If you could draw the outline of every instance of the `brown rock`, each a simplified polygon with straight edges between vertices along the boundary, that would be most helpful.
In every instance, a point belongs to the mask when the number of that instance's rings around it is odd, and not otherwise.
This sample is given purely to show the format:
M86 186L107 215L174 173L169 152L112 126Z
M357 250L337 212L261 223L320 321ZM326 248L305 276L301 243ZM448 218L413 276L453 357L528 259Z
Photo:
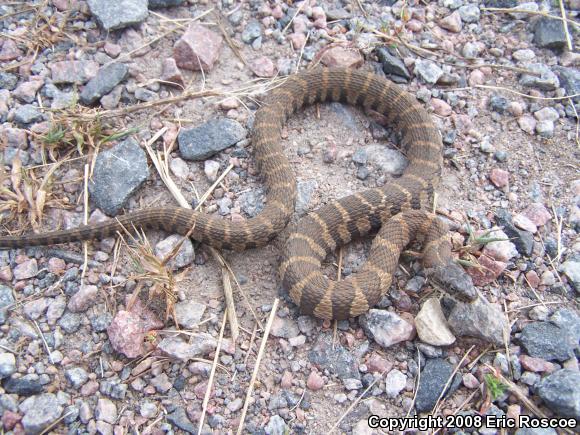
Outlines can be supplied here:
M470 74L468 79L468 83L470 86L474 86L481 85L485 83L485 77L484 73L480 70L478 69L474 69Z
M8 61L16 59L22 55L22 51L18 47L16 43L11 39L5 39L1 47L0 54L0 62Z
M434 113L440 116L446 117L451 115L452 113L452 109L450 105L444 101L440 99L436 98L433 98L430 100Z
M6 409L3 414L2 417L2 424L4 429L8 431L10 431L15 428L16 425L21 421L22 417L21 415Z
M249 66L252 71L256 76L261 77L269 78L274 76L276 71L273 62L267 57L263 56L256 59L251 62Z
M551 220L552 217L549 211L542 204L538 203L532 203L521 213L537 226L542 226Z
M281 379L281 387L285 389L288 389L292 387L293 376L291 372L287 371L284 371L284 372Z
M517 213L519 214L514 215L513 218L513 222L515 226L519 228L532 233L536 233L537 231L537 227L535 223L531 221L528 217L523 214Z
M44 81L42 77L36 77L29 81L22 83L13 91L13 96L24 102L29 103L33 102L36 98L36 94L40 88L44 85Z
M113 58L117 58L120 54L122 49L120 45L107 41L104 46L103 48L106 54Z
M324 384L324 380L317 371L312 371L309 376L307 380L307 386L310 390L315 391L317 391L323 388Z
M476 377L472 374L471 373L467 373L463 375L462 380L465 387L469 389L474 389L478 387L479 386L479 382Z
M360 53L357 49L351 49L343 47L333 47L324 53L321 59L321 63L328 67L358 68L362 65L364 60Z
M536 271L532 270L525 274L526 279L532 288L537 289L540 284L540 279Z
M6 127L4 128L0 128L0 135L4 137L8 146L21 149L28 149L28 134L26 130L17 128Z
M177 42L174 47L173 53L177 66L181 68L195 71L203 69L205 71L210 70L219 57L223 40L221 35L197 23L192 23L184 34Z
M52 0L52 4L60 11L73 10L77 10L78 8L78 1L76 0Z
M392 362L391 362L379 354L373 353L366 362L366 365L369 372L374 373L378 373L389 372L393 366Z
M506 187L509 183L509 174L507 171L497 168L493 168L490 174L490 180L496 187L501 188Z
M68 305L68 309L72 312L83 312L90 308L94 303L98 294L98 287L91 285L85 285L80 288L78 292L73 295L70 299Z
M507 264L503 262L494 260L482 254L478 259L480 267L471 267L467 268L467 272L472 278L474 285L481 286L491 283L504 271L507 266Z
M306 42L306 38L304 34L302 33L293 33L288 36L294 50L301 50L304 46Z
M63 274L66 268L66 264L65 261L59 258L55 257L51 257L48 262L48 270L52 273L59 276Z
M171 85L180 86L184 86L184 80L181 72L178 67L175 59L171 58L167 58L163 60L162 65L161 80Z
M439 22L439 26L447 30L455 33L459 33L462 28L462 21L458 11L454 11L453 13L444 18Z
M96 75L99 68L99 63L92 61L61 61L59 62L55 62L49 65L51 71L53 84L66 84L70 83L79 84L84 84Z
M519 359L521 364L523 368L529 371L536 372L552 372L554 369L554 364L551 363L541 358L533 357L526 355L520 355Z

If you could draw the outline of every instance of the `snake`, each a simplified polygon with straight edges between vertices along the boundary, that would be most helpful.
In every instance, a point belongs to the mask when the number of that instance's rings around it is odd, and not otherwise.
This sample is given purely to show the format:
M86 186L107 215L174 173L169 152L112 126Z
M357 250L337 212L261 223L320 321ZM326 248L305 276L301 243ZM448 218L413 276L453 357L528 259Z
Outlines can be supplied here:
M291 75L284 82L267 93L255 116L252 139L255 163L262 176L266 193L264 207L259 214L240 222L234 222L197 211L176 207L148 208L127 213L110 220L52 232L0 237L0 249L48 245L109 237L129 226L158 229L189 236L193 239L219 249L241 251L266 245L286 227L293 214L297 194L296 179L281 142L281 132L289 116L306 106L328 102L340 102L384 115L388 124L400 131L402 148L409 162L403 174L380 187L372 188L329 202L300 219L285 242L280 267L280 278L290 297L303 313L326 319L345 319L363 314L375 305L391 286L401 252L408 243L417 237L423 239L422 263L426 274L436 286L461 300L473 301L476 294L469 276L452 259L449 232L444 223L428 210L433 200L434 191L440 180L443 163L441 137L429 114L413 96L394 83L374 73L346 68L319 68ZM367 261L359 271L339 281L330 280L321 270L322 261L338 247L376 231Z

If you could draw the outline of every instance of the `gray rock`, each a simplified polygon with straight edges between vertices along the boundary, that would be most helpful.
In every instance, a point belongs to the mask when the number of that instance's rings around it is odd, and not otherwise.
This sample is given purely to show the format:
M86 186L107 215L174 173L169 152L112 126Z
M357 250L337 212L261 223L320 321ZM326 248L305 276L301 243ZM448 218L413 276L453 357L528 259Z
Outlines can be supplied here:
M117 418L118 412L115 403L110 400L106 398L99 398L95 410L95 418L99 421L103 421L110 424L114 424Z
M397 150L391 149L379 144L373 144L363 147L368 157L369 162L376 166L385 174L396 176L401 175L409 164L408 160L402 153Z
M18 124L22 126L42 121L45 118L39 108L31 104L25 104L18 107L14 110L14 121Z
M113 318L111 313L107 312L90 317L90 321L93 331L98 332L102 332L106 331L108 327L111 323Z
M179 6L186 2L184 1L186 0L149 0L148 4L149 8L150 9L165 8Z
M16 372L16 361L15 356L11 353L0 353L0 380L6 378L10 376Z
M517 6L518 4L518 0L484 0L483 4L487 7L502 8L512 8Z
M361 180L365 180L370 175L370 171L367 167L363 166L362 166L358 168L356 172L356 177Z
M458 9L459 7L463 6L463 0L443 0L443 6L452 10Z
M289 429L285 422L283 418L278 415L273 415L269 420L267 425L265 426L264 430L267 435L284 435L289 433Z
M241 10L242 9L237 9L228 16L228 20L232 25L236 26L240 24L243 20L243 14Z
M228 118L215 118L197 127L186 129L182 129L178 136L179 147L181 155L184 159L191 160L204 160L244 139L247 134L246 129L237 122Z
M200 304L193 301L183 301L175 304L175 310L176 320L180 326L185 328L190 329L199 324L204 313L206 308L205 304Z
M452 331L459 336L468 336L480 338L497 346L503 346L504 342L504 331L509 331L507 322L503 313L488 302L480 298L472 303L464 303L457 301L447 320Z
M113 63L99 69L95 77L92 78L84 87L80 94L80 102L86 105L91 105L97 102L102 97L112 91L116 86L127 78L128 74L128 68L126 64L120 63Z
M144 22L148 15L148 0L88 0L87 3L92 14L105 30L114 30L123 28Z
M360 374L357 360L354 355L338 343L333 346L331 334L321 334L318 338L312 349L308 354L309 361L320 368L327 370L341 379L347 379L349 378L360 379Z
M503 113L506 112L509 106L509 100L508 100L504 97L495 94L491 96L489 101L491 109L499 113Z
M535 58L536 56L533 50L529 49L519 49L521 50L516 50L512 55L513 58L520 62L528 62Z
M580 419L580 373L570 369L562 369L545 377L540 383L538 387L538 394L550 409L552 409L558 416Z
M75 332L80 328L81 318L80 314L68 311L59 319L58 324L66 333L71 334Z
M467 4L459 8L459 13L461 18L463 22L468 23L474 23L479 21L480 17L480 10L478 6L474 4Z
M341 20L345 20L351 17L351 14L346 10L341 8L339 9L329 9L326 13L327 20L332 21Z
M406 386L407 378L402 372L396 369L392 369L387 375L385 381L385 393L388 398L396 398L399 394Z
M296 213L300 216L304 215L309 209L309 204L313 194L318 188L318 184L316 180L307 180L305 181L299 181L297 184L297 197L296 201L295 208Z
M255 40L261 36L261 27L260 23L256 20L250 20L244 29L241 36L242 41L247 44L252 44Z
M529 386L534 386L539 382L541 378L539 374L525 371L521 376L521 382Z
M128 385L121 382L121 380L117 378L112 378L101 382L99 390L102 394L111 397L115 399L121 400L125 398L128 387Z
M99 69L99 65L97 62L90 60L75 60L71 61L64 61L54 62L49 65L51 71L52 83L57 84L69 84L74 83L80 85L85 83L95 76ZM45 87L45 92L47 91L47 87Z
M363 388L363 384L362 383L359 379L347 378L343 380L343 384L346 390L352 391L353 390L358 390Z
M546 107L544 108L539 110L535 112L534 113L534 117L539 121L549 121L553 122L557 120L559 118L559 114L558 111L551 107Z
M159 98L158 94L152 91L142 87L138 87L135 91L134 95L137 100L145 102L152 101L153 101Z
M576 68L570 68L559 66L554 66L553 69L559 78L561 86L565 89L567 95L571 95L580 94L580 71ZM575 97L574 99L575 103L580 102L580 97Z
M183 268L193 263L195 254L192 242L189 238L185 238L179 234L173 234L158 243L155 247L155 255L160 259L166 258L180 242L183 242L178 250L168 263L168 267L174 270Z
M341 103L333 102L328 104L329 109L337 115L338 115L340 123L354 131L359 131L359 127L355 118L353 109L349 106Z
M519 80L519 82L522 86L533 87L546 91L551 91L557 89L560 85L559 79L556 75L547 65L539 63L533 63L525 66L525 68L541 75L537 76L529 74L522 74Z
M11 288L0 284L0 325L5 323L6 320L8 316L7 306L8 307L15 303L14 295Z
M128 199L145 181L149 175L146 155L134 139L129 138L110 149L102 152L98 155L89 189L91 196L97 207L109 215L116 215L124 205Z
M145 401L141 403L140 408L140 414L142 417L149 418L147 419L152 418L156 415L158 410L157 406L155 402Z
M186 360L205 355L215 350L217 344L215 339L210 334L204 333L197 333L190 335L187 342L179 337L166 337L158 344L158 349L169 356L181 360Z
M16 75L9 73L4 72L0 72L0 89L2 89L13 90L16 86L18 81L18 77Z
M271 334L276 337L288 339L296 337L299 335L299 329L297 323L292 319L285 317L283 318L279 317L275 317L272 325Z
M368 160L368 156L366 152L363 148L359 148L353 153L352 160L353 162L360 165L364 165L366 164Z
M498 209L495 214L496 216L496 223L500 226L502 226L505 233L516 247L517 251L521 254L526 256L530 256L532 252L534 241L532 233L518 229L513 223L511 215L507 209Z
M240 195L239 199L241 210L245 213L250 217L255 217L263 210L264 206L264 194L262 189L255 189L244 193Z
M28 374L17 378L13 376L4 380L3 385L4 390L9 393L16 394L20 396L29 396L37 394L43 391L43 387L40 378L37 374Z
M174 426L188 433L193 434L197 434L197 426L192 423L187 416L186 411L181 407L177 407L173 413L169 414L166 418L169 423Z
M535 129L536 133L541 137L547 138L551 138L554 136L555 126L554 122L546 120L547 121L541 121L537 122Z
M379 60L381 63L385 74L398 76L404 78L407 82L411 77L409 72L401 58L390 53L388 49L382 47L377 49L377 53Z
M59 418L63 412L63 408L55 394L47 393L28 398L22 402L19 407L21 412L25 412L21 422L26 434L38 434L42 432Z
M88 374L84 368L80 367L74 367L76 368L67 369L65 372L65 376L71 385L76 389L80 388L83 385L88 381Z
M415 64L415 68L414 70L415 74L419 76L424 82L431 84L435 84L443 74L443 70L439 66L433 62L429 60L422 60L418 59Z
M562 21L546 17L542 17L537 22L534 29L534 37L533 42L541 48L560 49L564 48L566 44L566 37Z
M359 322L363 328L366 334L384 348L387 348L395 344L412 339L415 331L412 325L394 313L388 311L376 309L372 309L365 314L359 317Z
M530 356L544 359L548 361L556 360L557 361L565 361L574 355L574 348L578 342L574 343L573 336L566 331L551 323L545 322L534 322L526 325L519 336L519 340L526 351Z
M453 365L442 359L428 359L421 374L421 381L417 392L415 406L417 412L423 412L432 410L442 392L454 369ZM457 389L461 382L461 377L456 374L448 389L445 392L444 397Z
M563 330L567 331L570 336L572 337L572 341L576 343L580 342L580 317L573 311L569 309L563 308L553 314L550 318L550 322L561 328Z

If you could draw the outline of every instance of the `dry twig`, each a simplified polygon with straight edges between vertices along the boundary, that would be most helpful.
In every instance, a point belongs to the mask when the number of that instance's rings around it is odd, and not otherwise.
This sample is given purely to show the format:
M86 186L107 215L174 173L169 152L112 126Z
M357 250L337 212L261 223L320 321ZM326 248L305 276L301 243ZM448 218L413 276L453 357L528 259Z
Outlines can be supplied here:
M254 369L248 387L246 396L242 410L242 414L240 418L240 422L238 427L237 434L238 435L242 433L247 412L254 388L255 382L258 374L261 361L273 322L278 308L279 300L277 297L274 301L268 320L256 359Z

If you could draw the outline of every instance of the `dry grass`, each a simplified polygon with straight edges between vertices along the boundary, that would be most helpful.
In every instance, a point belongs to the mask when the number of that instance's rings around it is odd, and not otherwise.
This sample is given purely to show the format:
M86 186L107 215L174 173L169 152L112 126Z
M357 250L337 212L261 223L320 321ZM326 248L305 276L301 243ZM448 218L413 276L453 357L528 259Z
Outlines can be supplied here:
M0 167L0 221L4 224L10 224L21 230L31 227L35 230L40 228L45 209L52 207L65 208L69 205L65 201L56 199L52 193L52 176L60 164L52 165L42 178L37 177L35 171L31 169L26 170L22 168L22 163L18 153L13 159L11 171L9 175Z
M12 39L26 48L26 56L24 60L20 62L16 62L5 65L0 70L5 71L14 70L23 65L32 64L36 60L38 53L47 48L52 48L56 44L66 39L76 42L76 38L72 34L67 31L67 27L70 11L62 12L55 11L50 16L44 13L50 3L46 0L38 5L28 6L11 14L8 14L0 18L1 19L34 11L37 11L27 25L27 32L20 36L15 36L11 34L0 32L0 36Z
M126 247L129 256L132 262L133 268L136 272L131 274L129 279L136 281L137 284L129 302L128 309L135 303L137 298L140 298L159 315L162 319L167 320L174 312L174 305L177 300L175 292L176 281L172 272L167 263L179 250L181 243L176 244L172 250L165 258L161 259L156 256L150 243L144 233L139 233L132 235L126 230L127 235L131 238L131 243L127 243L121 234L122 241Z

